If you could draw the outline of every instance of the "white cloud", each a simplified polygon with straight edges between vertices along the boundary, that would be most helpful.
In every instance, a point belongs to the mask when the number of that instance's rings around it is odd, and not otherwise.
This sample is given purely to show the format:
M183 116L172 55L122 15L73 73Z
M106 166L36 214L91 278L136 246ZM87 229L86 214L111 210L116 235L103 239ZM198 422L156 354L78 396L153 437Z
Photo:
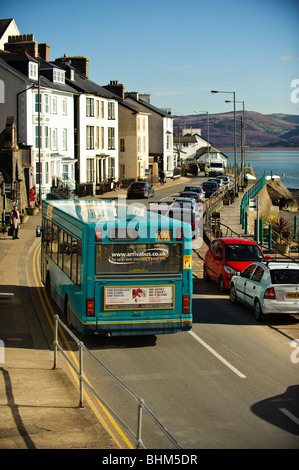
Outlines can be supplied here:
M280 58L282 59L280 60L285 61L292 60L299 61L299 57L297 57L293 55L286 55Z

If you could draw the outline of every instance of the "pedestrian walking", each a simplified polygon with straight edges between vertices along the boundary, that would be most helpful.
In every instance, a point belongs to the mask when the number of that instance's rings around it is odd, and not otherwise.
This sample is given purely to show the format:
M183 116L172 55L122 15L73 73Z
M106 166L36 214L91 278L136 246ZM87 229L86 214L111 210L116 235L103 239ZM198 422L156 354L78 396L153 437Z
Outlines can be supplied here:
M164 182L165 174L163 170L161 170L160 173L160 181L161 185L164 185Z
M34 207L36 202L36 188L34 185L30 190L30 207Z
M15 204L13 209L10 214L10 222L12 229L12 239L19 239L18 235L20 224L20 218L18 210L17 205Z

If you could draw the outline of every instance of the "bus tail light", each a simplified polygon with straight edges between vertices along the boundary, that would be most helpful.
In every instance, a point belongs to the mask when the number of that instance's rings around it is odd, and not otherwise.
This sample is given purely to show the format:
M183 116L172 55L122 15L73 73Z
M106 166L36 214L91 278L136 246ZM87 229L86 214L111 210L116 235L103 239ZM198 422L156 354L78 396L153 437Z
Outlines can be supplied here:
M185 314L189 314L190 312L190 296L183 296L183 304L182 313Z
M176 235L176 240L181 241L183 240L183 229L181 228L177 228Z
M94 299L87 299L86 304L86 316L90 317L93 316L94 316Z
M96 242L98 242L102 241L102 232L101 228L96 228L95 232L95 236Z

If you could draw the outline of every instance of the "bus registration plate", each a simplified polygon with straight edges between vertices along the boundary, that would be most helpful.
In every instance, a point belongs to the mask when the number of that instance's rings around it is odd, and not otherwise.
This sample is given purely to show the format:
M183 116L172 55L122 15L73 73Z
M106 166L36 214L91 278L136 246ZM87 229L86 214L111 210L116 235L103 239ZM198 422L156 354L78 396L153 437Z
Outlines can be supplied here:
M160 230L162 231L158 231L158 241L170 241L171 237L171 232L167 230Z

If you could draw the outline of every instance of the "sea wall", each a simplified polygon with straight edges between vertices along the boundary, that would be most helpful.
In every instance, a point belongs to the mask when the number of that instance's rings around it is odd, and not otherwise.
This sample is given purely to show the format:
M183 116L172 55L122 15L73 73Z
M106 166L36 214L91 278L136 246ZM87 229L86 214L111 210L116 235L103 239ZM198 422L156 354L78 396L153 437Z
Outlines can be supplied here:
M273 180L267 180L266 184L259 194L259 208L260 216L262 215L266 218L274 216L279 216L279 211L287 211L290 213L294 213L299 210L299 206L298 202L290 190L282 183L280 179L277 178ZM248 225L249 233L254 233L254 227L257 214L257 210L248 210Z

